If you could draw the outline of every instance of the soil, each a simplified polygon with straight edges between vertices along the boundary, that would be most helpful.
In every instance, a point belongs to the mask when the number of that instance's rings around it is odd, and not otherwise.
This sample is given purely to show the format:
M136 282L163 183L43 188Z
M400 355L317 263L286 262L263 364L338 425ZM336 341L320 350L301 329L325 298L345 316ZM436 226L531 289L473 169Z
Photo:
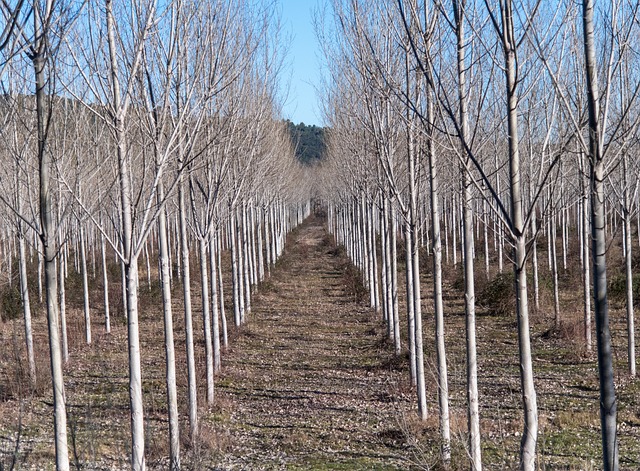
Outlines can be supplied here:
M232 351L224 359L224 372L217 385L217 393L226 407L219 427L227 436L229 448L219 464L246 469L409 469L415 456L401 428L404 415L411 414L413 395L395 393L405 374L405 369L396 365L384 340L378 317L361 304L356 303L344 288L342 259L337 257L319 220L314 220L298 229L290 238L287 252L278 263L271 282L262 288L248 317L248 325L233 343Z

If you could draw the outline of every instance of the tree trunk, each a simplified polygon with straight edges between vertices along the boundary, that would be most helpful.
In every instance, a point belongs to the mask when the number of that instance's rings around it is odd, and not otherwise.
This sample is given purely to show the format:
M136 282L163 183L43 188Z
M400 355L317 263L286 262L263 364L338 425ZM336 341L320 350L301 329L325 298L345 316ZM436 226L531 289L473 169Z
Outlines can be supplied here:
M167 408L169 425L169 447L170 471L178 471L180 467L179 415L177 401L177 388L173 321L171 293L168 234L165 210L163 208L158 217L159 256L160 264L160 279L163 303L164 332L166 365ZM161 203L164 199L164 192L161 184L158 190L158 202Z
M477 380L477 358L476 335L474 261L473 263L473 217L472 210L471 177L467 169L470 167L470 159L465 152L464 163L461 167L462 199L462 211L463 235L462 233L465 294L466 344L466 361L467 409L469 440L469 452L472 471L478 471L482 470L482 464L480 443L479 398ZM466 42L464 23L465 19L465 1L454 0L453 4L456 23L457 53L458 93L460 120L460 137L462 150L469 141L467 101L468 93L466 78L465 50Z
M535 205L532 209L533 213L531 219L531 231L533 235L534 240L532 246L532 263L533 279L534 297L534 301L535 309L539 310L540 306L539 301L539 276L538 263L537 240L537 211Z
M556 327L558 327L560 322L559 292L558 279L557 245L557 233L556 226L557 228L556 216L551 216L550 221L551 225L550 230L550 237L551 259L553 292L554 302L554 322Z
M69 360L68 335L67 334L66 307L65 279L65 259L64 255L58 258L58 292L59 303L60 325L61 334L62 354L63 361L66 365ZM63 241L63 237L61 233L59 233L59 245L62 245Z
M516 297L516 310L518 329L521 383L524 414L524 429L521 442L520 457L520 470L533 471L535 467L538 424L537 403L534 381L530 337L526 268L526 233L524 223L519 152L518 119L518 101L516 75L516 61L515 42L511 2L507 0L503 14L506 86L507 92L509 153L509 166L512 231L514 238L514 273Z
M397 258L397 223L395 210L392 207L391 212L391 266L391 275L392 289L391 294L392 314L393 326L394 352L397 356L401 354L401 345L400 324L398 299Z
M440 219L438 175L432 135L433 111L432 94L427 90L427 111L428 115L427 126L427 147L429 171L432 242L433 266L433 293L435 324L436 357L438 372L438 393L442 459L447 467L451 459L450 421L449 412L448 373L446 356L442 280L442 249ZM487 245L487 236L485 223L485 248ZM488 251L485 252L488 260Z
M104 310L105 326L105 332L110 334L111 330L110 318L109 297L109 285L107 265L106 258L106 240L104 236L105 235L101 235L101 251L102 267L103 289Z
M414 286L413 279L413 269L412 265L413 261L412 254L410 221L405 221L405 255L406 267L405 271L406 279L406 293L407 315L408 343L410 370L410 379L413 386L417 386L416 355L415 343L416 339L416 332L415 315L413 290Z
M36 367L33 343L33 336L31 318L31 311L29 294L28 289L28 283L25 244L25 240L22 225L22 221L18 219L18 236L19 258L19 271L21 298L22 302L24 320L25 334L25 339L29 369L29 380L31 388L34 389L36 384ZM20 200L20 194L16 195Z
M382 318L387 328L387 333L389 333L389 315L390 311L389 304L389 295L388 286L389 282L388 253L388 244L387 240L388 236L388 226L386 214L387 209L387 200L386 196L382 196L382 206L383 210L381 214L381 257L382 267L381 271L382 293Z
M257 245L256 249L257 253L258 273L258 280L260 283L264 281L265 277L264 247L263 238L263 228L264 220L262 216L262 211L258 211L257 209L254 209L255 218L257 221L256 233L257 237Z
M585 163L584 155L581 151L579 155L581 172L580 177L580 182L582 205L582 222L581 220L582 244L581 249L584 262L582 268L583 281L584 333L585 342L587 351L592 351L591 312L591 284L589 246L587 242L587 234L589 234L589 212L588 208L589 204L589 194L584 175L586 172L584 171Z
M619 468L617 430L617 406L615 393L612 351L607 292L606 259L605 195L604 190L605 168L602 152L603 131L600 127L599 97L593 17L593 0L582 0L585 63L587 84L587 96L589 115L589 137L591 200L591 230L593 269L593 290L597 337L598 362L600 389L600 407L603 453L603 470L614 471Z
M229 214L230 214L229 226L230 230L231 253L232 275L232 300L234 312L234 322L236 327L241 326L241 309L240 278L238 262L239 257L238 252L238 248L236 232L236 211L230 208Z
M241 207L241 230L239 234L242 259L242 275L244 294L244 308L242 318L242 323L246 321L246 316L250 313L251 307L251 270L251 261L249 241L249 227L247 215L247 206L245 202Z
M220 329L218 301L218 283L217 250L217 238L214 232L212 230L209 241L209 247L210 267L211 279L210 283L211 289L212 325L213 347L213 354L214 372L219 373L221 369Z
M180 181L178 185L178 194L180 234L182 276L184 307L184 315L186 342L187 368L188 378L188 411L190 430L190 439L193 444L198 434L197 391L193 324L191 298L190 275L190 254L188 240L188 231L186 217L187 208L185 203L184 186L183 176L180 176Z
M631 200L629 192L628 163L628 156L626 152L623 156L624 200L624 206L623 210L624 224L625 251L626 285L626 299L628 354L628 369L629 375L633 378L636 374L635 345L634 311L633 290L632 253L631 220Z
M202 311L205 351L206 374L207 388L207 403L211 405L214 400L214 369L213 346L211 326L208 269L207 246L207 238L200 237L198 241L199 249L201 284L201 291Z
M61 349L59 333L59 322L56 263L57 249L56 251L52 213L52 192L50 187L51 158L46 148L47 126L45 86L46 42L43 38L47 36L47 31L41 31L41 21L38 8L34 8L34 25L36 41L34 47L33 64L35 76L36 96L36 105L39 176L40 239L43 253L38 259L44 261L47 319L49 339L50 365L52 375L54 420L54 438L57 471L69 471L67 435L67 421ZM51 7L48 0L46 6Z
M228 347L228 335L226 317L225 311L224 292L224 285L222 273L221 250L222 252L219 230L216 239L217 266L219 271L218 282L218 292L220 303L220 316L223 338L223 345L225 349Z
M85 340L87 344L91 344L92 339L91 334L91 320L90 315L89 292L87 266L86 251L85 232L81 222L78 221L79 226L80 250L80 255L81 273L83 285L83 308L85 323Z

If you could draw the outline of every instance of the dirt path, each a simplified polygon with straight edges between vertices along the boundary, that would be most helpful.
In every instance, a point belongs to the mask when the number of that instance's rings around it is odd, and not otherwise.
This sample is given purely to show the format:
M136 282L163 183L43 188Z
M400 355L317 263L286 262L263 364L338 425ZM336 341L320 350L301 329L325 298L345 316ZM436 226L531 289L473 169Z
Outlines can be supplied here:
M247 326L239 337L233 341L232 351L224 357L224 373L217 383L217 393L222 406L218 416L217 441L224 433L227 451L221 458L220 466L245 469L409 469L414 452L404 441L403 418L411 415L412 396L397 393L405 368L395 366L374 314L364 306L356 303L345 291L341 266L343 261L327 243L327 236L319 220L310 220L291 235L287 249L275 272L256 298Z

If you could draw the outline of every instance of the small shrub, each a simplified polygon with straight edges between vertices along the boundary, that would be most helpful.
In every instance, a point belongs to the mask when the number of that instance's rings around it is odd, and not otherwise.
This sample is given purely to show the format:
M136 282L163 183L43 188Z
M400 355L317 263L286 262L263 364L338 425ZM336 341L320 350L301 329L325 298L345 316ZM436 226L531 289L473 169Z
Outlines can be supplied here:
M350 263L345 263L342 269L342 274L345 290L347 294L353 297L356 302L365 302L368 292L368 290L363 286L361 272L354 266Z
M433 274L433 261L430 249L425 246L421 247L419 252L420 268L421 273L429 276ZM404 255L402 258L402 262L404 262Z
M331 249L335 248L336 245L335 240L333 235L328 232L325 232L325 233L322 240L319 246L327 249Z
M613 275L608 281L608 289L607 293L610 301L617 304L622 305L626 304L626 274L619 274L617 275ZM640 301L640 277L633 277L633 294L634 302Z
M2 309L0 315L2 321L6 322L6 321L20 318L22 310L22 306L21 295L18 287L15 285L5 287L0 294L1 304Z
M347 256L346 253L346 249L341 245L337 246L334 246L328 253L333 256L339 258L344 258Z
M477 304L488 309L492 315L505 316L515 312L516 305L515 300L514 280L513 273L505 272L495 276L492 280L487 283L485 287L481 290L477 296Z
M454 270L448 270L444 273L450 273L452 277L450 279L451 287L456 290L464 292L465 288L464 277L464 272L461 266L452 268Z

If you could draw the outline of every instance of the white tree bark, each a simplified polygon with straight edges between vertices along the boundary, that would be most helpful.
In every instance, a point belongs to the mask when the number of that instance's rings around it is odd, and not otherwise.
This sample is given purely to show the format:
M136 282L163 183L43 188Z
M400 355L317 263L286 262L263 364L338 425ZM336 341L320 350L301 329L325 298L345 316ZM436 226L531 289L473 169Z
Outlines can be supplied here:
M217 236L215 231L211 231L209 242L209 261L211 277L210 285L211 287L212 326L213 348L213 353L214 373L219 373L221 370L221 355L220 332L220 317L218 290L218 259L217 255L218 247Z
M83 308L85 323L85 340L87 344L91 344L92 340L91 333L91 321L90 312L89 293L86 250L85 233L82 223L78 220L79 228L79 234L81 273L83 288Z
M198 435L199 426L198 422L197 403L197 393L194 338L191 300L190 261L190 253L188 241L188 231L186 217L187 208L185 203L184 186L183 178L181 175L178 187L178 192L180 235L180 245L181 251L180 255L182 270L183 296L184 308L184 319L185 325L188 383L188 409L190 436L191 443L194 443ZM178 164L182 165L182 161Z
M628 370L629 374L632 378L636 376L635 341L634 312L633 289L632 254L631 217L631 202L628 171L628 155L626 151L623 156L623 183L624 187L623 192L623 218L624 228L623 232L625 243L625 267L626 289L627 338L627 344Z
M213 343L211 329L211 321L209 291L208 266L207 245L208 241L204 238L199 238L198 242L199 250L201 282L201 294L205 352L207 391L206 399L208 404L213 404L214 398L214 366Z
M605 166L602 151L603 130L601 128L599 103L600 99L598 83L594 26L594 0L583 0L582 5L585 65L587 82L587 101L589 113L589 149L591 192L591 227L594 307L596 324L600 394L600 408L603 454L603 470L608 471L617 470L619 466L617 431L617 404L614 385L613 362L607 292L606 247L605 194L604 190Z
M49 34L48 27L53 6L53 0L46 0L43 12L39 3L33 9L35 43L32 48L32 60L35 77L37 132L37 145L39 180L39 193L40 239L42 250L39 260L43 260L45 281L47 321L49 340L50 366L52 375L54 420L54 436L56 469L60 471L69 471L67 435L67 424L66 403L62 365L62 355L60 342L56 260L57 252L52 213L51 166L51 156L47 150L48 119L46 106L46 63L48 52L48 44L46 39Z
M466 325L467 408L469 440L469 452L472 471L478 471L482 470L482 461L480 443L479 399L478 389L475 304L475 291L473 253L473 224L471 183L471 177L467 169L470 167L470 158L464 150L460 151L465 155L461 169L462 190L463 232L462 236L465 292L465 303ZM454 15L456 23L458 92L460 120L460 136L462 148L469 142L468 119L468 86L466 80L466 53L465 49L467 41L465 30L466 4L465 0L453 0Z
M17 223L18 238L19 258L19 278L25 330L25 340L27 352L27 357L29 368L29 378L31 389L35 388L36 382L36 367L33 343L33 338L30 301L28 288L27 267L26 260L25 239L21 219L18 218ZM18 206L17 210L19 215L21 210L20 205L20 201L21 197L19 187L17 196L18 202Z
M219 232L216 238L217 246L217 251L218 265L218 288L220 304L220 316L223 338L223 346L225 349L229 346L228 337L227 323L225 311L224 286L224 282L222 274L222 264L221 255L222 251L221 242L221 238Z
M110 314L109 295L109 284L107 264L106 255L106 240L104 236L105 235L101 235L101 252L102 268L103 290L104 320L105 318L105 332L110 334L111 330Z
M160 263L160 279L163 303L164 336L166 365L166 372L165 379L167 391L167 408L169 427L169 445L170 471L176 471L180 470L180 444L179 415L177 401L177 389L174 334L171 292L169 254L169 247L166 212L162 210L158 216L159 259ZM161 184L158 189L158 202L164 201L164 191Z
M505 61L505 71L508 113L507 117L509 153L509 185L510 189L512 234L514 241L514 253L513 258L516 295L516 312L518 324L518 332L521 384L524 414L524 429L521 440L520 459L520 470L531 471L535 470L537 436L538 428L537 401L533 375L533 365L531 352L526 270L526 231L523 210L523 200L521 186L521 177L518 126L518 109L516 48L517 44L515 36L511 0L507 0L501 5L502 27L501 35Z

